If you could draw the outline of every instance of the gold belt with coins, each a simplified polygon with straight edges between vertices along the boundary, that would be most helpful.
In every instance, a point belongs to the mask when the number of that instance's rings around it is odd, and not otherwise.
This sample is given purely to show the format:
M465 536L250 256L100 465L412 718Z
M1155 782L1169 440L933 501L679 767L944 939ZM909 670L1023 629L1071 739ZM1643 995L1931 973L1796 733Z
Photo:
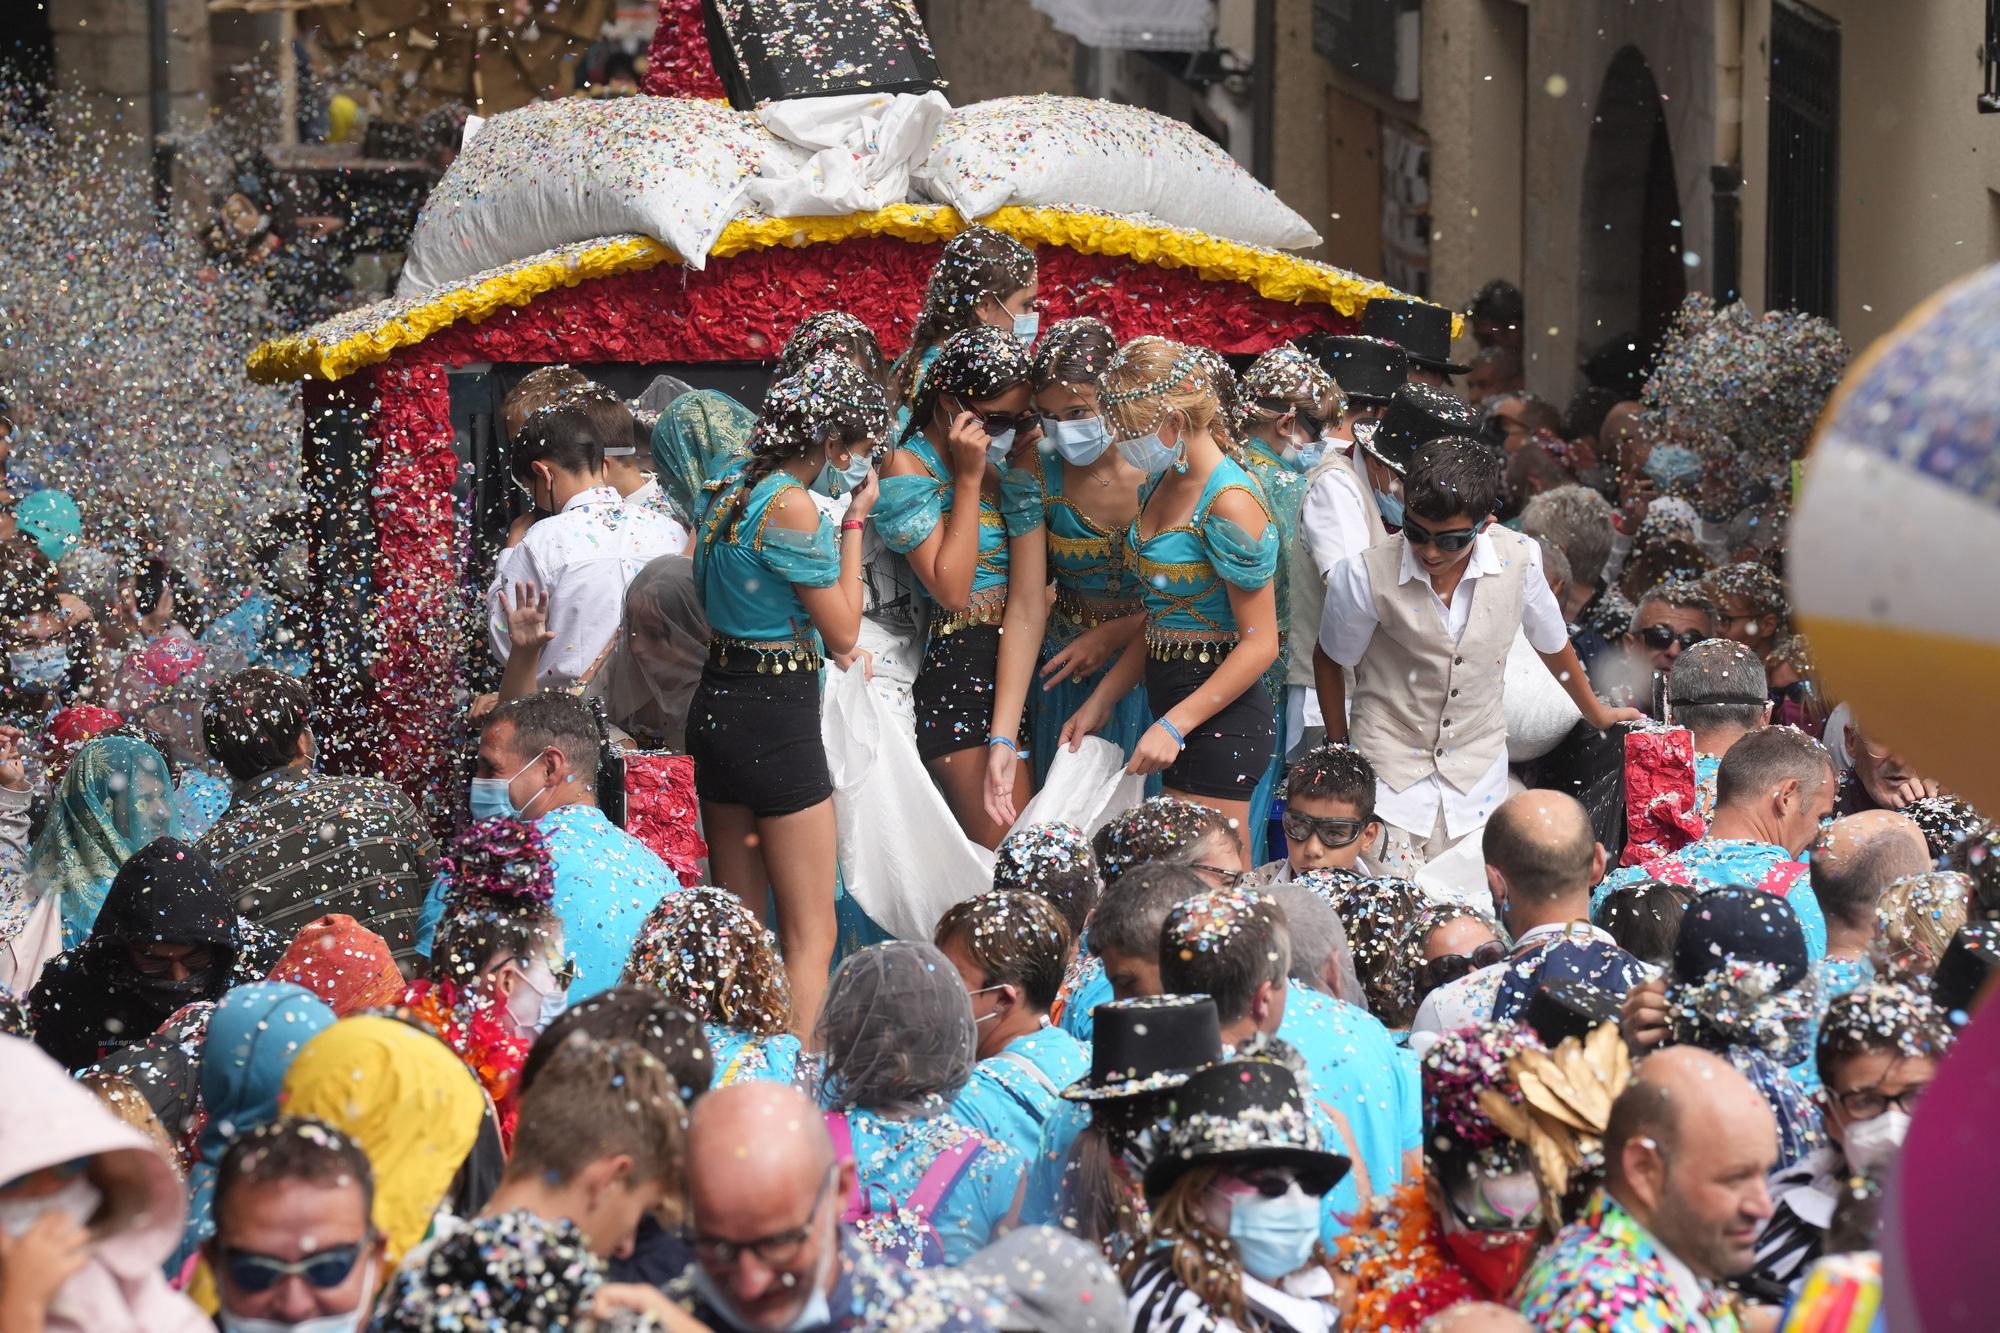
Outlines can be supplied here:
M1000 623L1004 615L1007 591L1004 584L971 593L965 609L932 618L929 632L934 636L950 635L976 626Z
M717 635L710 638L708 646L708 659L722 669L730 668L733 660L739 666L753 662L758 674L777 674L787 671L819 671L824 663L821 651L815 642L799 638L782 640L752 641Z
M1081 629L1090 629L1143 612L1143 603L1135 599L1124 601L1089 598L1068 587L1058 584L1052 609L1056 616Z
M1196 661L1202 663L1221 660L1240 643L1240 634L1217 634L1211 631L1181 631L1148 625L1145 632L1148 655L1158 661Z

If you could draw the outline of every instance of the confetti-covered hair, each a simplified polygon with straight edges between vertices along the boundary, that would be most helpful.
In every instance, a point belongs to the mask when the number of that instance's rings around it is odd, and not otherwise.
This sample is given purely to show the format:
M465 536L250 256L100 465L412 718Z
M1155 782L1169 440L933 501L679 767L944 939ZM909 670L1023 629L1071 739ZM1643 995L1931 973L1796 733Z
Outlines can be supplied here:
M1820 1077L1830 1088L1834 1066L1844 1059L1866 1052L1890 1052L1902 1057L1942 1059L1950 1047L1954 1032L1945 1014L1928 995L1901 983L1877 981L1833 998L1821 1018L1815 1054Z
M993 886L997 890L1013 890L1037 895L1054 906L1070 928L1073 937L1080 935L1102 888L1095 857L1082 831L1070 823L1052 821L1024 826L1007 835L996 851Z
M1149 863L1187 864L1203 844L1217 837L1236 838L1226 818L1211 808L1165 795L1151 798L1110 819L1093 837L1092 848L1107 887L1133 868Z
M1153 432L1170 412L1180 411L1191 429L1207 430L1226 440L1227 426L1214 381L1198 350L1149 334L1122 345L1103 375L1099 396L1113 438L1134 439Z
M240 1187L295 1180L326 1186L355 1185L360 1191L363 1216L372 1214L374 1188L373 1171L367 1154L349 1134L319 1119L283 1115L265 1124L243 1130L231 1140L220 1161L215 1188L215 1217L226 1216L222 1204Z
M1323 421L1336 416L1344 404L1344 396L1319 361L1290 343L1282 343L1260 355L1240 378L1242 405L1236 423L1244 429L1261 420L1272 420L1294 411L1302 411Z
M1699 583L1683 579L1670 579L1644 586L1640 594L1633 599L1633 616L1629 631L1636 631L1639 627L1640 614L1645 607L1656 604L1676 609L1699 611L1707 615L1712 623L1718 619L1714 601L1706 589Z
M933 944L891 940L850 954L831 977L814 1033L814 1046L825 1053L819 1088L821 1103L831 1109L859 1108L880 1113L908 1111L936 1098L951 1099L969 1078L975 1057L976 1037L969 997L954 967Z
M950 944L962 950L983 971L985 987L1009 984L1019 987L1030 1010L1046 1014L1060 990L1073 937L1062 917L1046 899L1027 893L993 890L952 906L939 921L933 940L941 949Z
M1501 1130L1481 1104L1481 1092L1487 1088L1518 1108L1524 1097L1506 1062L1521 1051L1542 1049L1541 1040L1524 1024L1495 1022L1442 1034L1421 1059L1425 1162L1435 1176L1446 1159L1482 1156L1500 1148L1510 1157L1519 1152L1519 1146Z
M1876 909L1876 948L1883 971L1892 979L1910 981L1927 979L1944 953L1952 937L1969 919L1973 884L1967 875L1943 871L1900 878L1883 887Z
M844 355L828 351L812 359L802 370L770 386L748 440L750 458L739 483L724 497L705 526L703 540L710 543L734 525L757 486L789 460L804 456L816 447L840 441L853 445L882 438L888 430L889 418L880 385Z
M507 1174L555 1184L571 1183L588 1164L619 1154L631 1158L630 1183L666 1183L666 1198L677 1200L687 1115L666 1065L637 1041L600 1041L578 1032L551 1053L533 1085L522 1096Z
M1245 403L1242 383L1226 359L1212 348L1190 344L1188 349L1199 364L1217 400L1219 411L1217 423L1214 428L1218 438L1232 452L1240 446L1236 433L1236 426L1244 411Z
M1270 896L1253 889L1215 889L1183 901L1170 910L1162 929L1160 953L1160 982L1168 994L1207 994L1214 1000L1220 1021L1226 1026L1244 1019L1257 989L1270 982L1282 989L1290 968L1290 942L1282 911Z
M918 372L925 354L955 333L979 325L978 308L989 299L998 301L1035 283L1038 265L1033 252L1022 243L989 228L974 225L946 241L929 281L925 301L912 332L910 344L892 371L891 396L898 401L913 404Z
M1116 338L1102 321L1085 315L1057 322L1043 334L1035 353L1032 365L1032 387L1036 393L1059 385L1095 391L1101 377L1117 350Z
M1295 761L1287 774L1285 792L1288 801L1302 798L1339 800L1353 806L1361 820L1373 820L1376 795L1376 776L1372 764L1358 750L1347 744L1331 743L1316 748Z
M829 353L846 358L871 379L880 379L883 367L880 345L873 332L858 318L843 311L827 310L810 315L797 326L784 347L774 373L774 380L789 378L822 354Z
M1621 574L1619 589L1638 603L1648 589L1663 584L1682 584L1701 590L1704 598L1710 597L1704 581L1714 568L1713 561L1697 543L1680 537L1668 537L1660 539L1643 540L1637 544L1629 563Z
M932 421L942 397L949 395L968 402L991 400L1029 382L1031 368L1026 350L1011 332L980 323L948 336L916 385L910 417L901 437L904 441L921 433Z
M787 1033L795 1021L788 983L774 936L734 894L708 885L672 891L656 905L641 928L623 976L624 985L653 988L706 1021L764 1036Z
M439 870L447 885L444 914L437 930L432 956L434 975L468 988L494 966L508 959L532 959L544 952L563 924L552 905L555 884L547 839L533 823L502 816L473 823L456 837Z
M1778 619L1778 634L1788 633L1790 611L1788 598L1781 579L1767 567L1755 562L1739 562L1712 571L1703 582L1719 606L1723 597L1741 598L1754 616L1775 615Z
M528 373L503 397L501 412L503 426L508 440L518 439L528 418L539 409L552 403L567 393L590 383L587 377L568 364L556 364L539 367Z
M690 1106L713 1086L713 1054L699 1019L659 991L639 986L620 986L590 996L563 1010L537 1038L521 1068L516 1088L525 1095L556 1050L572 1038L635 1043L658 1059L672 1075L683 1105Z
M1331 900L1347 934L1353 959L1371 1012L1391 1028L1407 1028L1417 1005L1417 975L1422 962L1424 896L1412 881L1390 878L1367 878L1339 871L1313 870L1298 878L1301 884Z
M1404 489L1405 506L1409 513L1427 522L1440 522L1468 513L1476 520L1492 513L1500 495L1501 453L1485 442L1464 436L1447 436L1424 443L1407 462Z

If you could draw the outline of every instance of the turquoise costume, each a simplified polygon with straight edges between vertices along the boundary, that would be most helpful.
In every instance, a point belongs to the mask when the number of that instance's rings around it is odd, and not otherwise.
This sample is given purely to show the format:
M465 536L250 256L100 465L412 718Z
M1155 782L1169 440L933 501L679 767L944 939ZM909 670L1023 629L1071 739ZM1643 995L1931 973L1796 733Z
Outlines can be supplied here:
M1239 634L1224 583L1251 590L1273 582L1281 542L1276 524L1268 524L1262 536L1253 540L1241 526L1211 511L1220 494L1231 488L1245 490L1265 506L1264 495L1241 465L1225 457L1210 474L1188 523L1165 528L1147 540L1140 537L1143 512L1132 521L1126 535L1130 566L1137 578L1147 618L1145 635L1150 655L1159 660L1214 660L1234 647Z
M1382 1023L1364 1010L1295 984L1287 988L1285 1010L1276 1037L1298 1050L1308 1067L1313 1098L1341 1112L1352 1134L1373 1195L1391 1194L1400 1180L1404 1155L1422 1146L1422 1107L1418 1062L1407 1050L1398 1047ZM1324 1198L1321 1233L1330 1242L1347 1229L1345 1219L1356 1215L1366 1201L1359 1197L1356 1175L1349 1173Z
M760 670L819 669L822 656L822 642L793 585L830 589L839 580L840 562L833 526L814 506L808 490L786 472L776 471L758 481L739 511L720 502L743 485L740 464L725 477L716 502L705 516L693 554L695 585L714 635L710 647L725 668L737 652L756 659ZM770 523L772 502L788 491L797 493L793 502L807 506L818 520L810 532Z
M801 1047L798 1037L787 1034L764 1036L740 1028L709 1022L702 1026L712 1054L712 1088L720 1088L737 1082L756 1081L792 1083L797 1081Z
M980 624L997 623L1003 614L1008 580L1008 540L1033 531L1042 522L1040 482L1029 472L1003 467L998 497L982 490L979 505L978 555L967 608L960 612L931 618L932 637ZM930 537L951 511L954 492L950 471L928 439L918 431L900 446L923 464L924 474L887 476L880 478L880 497L871 516L886 545L904 557Z
M1045 1126L1061 1105L1060 1090L1089 1073L1090 1052L1060 1028L1045 1027L1012 1040L1002 1053L976 1062L968 1082L953 1100L952 1111L960 1120L1011 1148L1027 1161L1037 1153Z
M1011 1210L1025 1173L1025 1161L1018 1152L967 1125L948 1108L941 1097L931 1095L905 1119L889 1119L860 1108L846 1110L860 1190L880 1212L891 1212L914 1193L937 1156L971 1138L979 1144L980 1150L929 1218L943 1248L944 1264L955 1267L989 1242Z
M1064 492L1065 468L1060 458L1046 451L1041 456L1049 568L1056 592L1047 622L1041 661L1048 661L1087 630L1144 610L1137 581L1123 556L1121 534L1098 528ZM1070 677L1049 690L1031 690L1033 751L1038 783L1045 777L1064 724L1085 703L1116 659L1096 673L1084 678ZM1143 690L1136 687L1120 700L1099 735L1119 745L1128 759L1151 721Z
M1247 442L1246 467L1262 489L1267 509L1278 528L1281 551L1290 551L1297 538L1298 519L1307 488L1305 472L1296 464L1285 460L1261 439L1253 437ZM1262 864L1267 858L1266 844L1272 808L1284 770L1284 743L1281 735L1270 765L1252 797L1250 813L1251 864ZM1283 718L1287 674L1293 648L1284 637L1291 622L1289 606L1289 561L1279 561L1275 577L1276 622L1281 636L1281 652L1264 677L1277 717ZM1310 653L1310 645L1297 650Z

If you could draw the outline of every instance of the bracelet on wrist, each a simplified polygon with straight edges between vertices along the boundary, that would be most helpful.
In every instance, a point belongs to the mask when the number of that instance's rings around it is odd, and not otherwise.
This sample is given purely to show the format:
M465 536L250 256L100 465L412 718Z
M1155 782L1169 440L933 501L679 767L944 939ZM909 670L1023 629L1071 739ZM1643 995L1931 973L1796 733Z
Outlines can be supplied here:
M1186 740L1184 734L1164 715L1155 720L1155 725L1165 730L1180 749L1186 749Z
M990 735L987 742L989 748L996 746L1003 746L1012 751L1019 760L1026 761L1030 756L1028 750L1023 749L1012 739L996 735Z
M840 529L842 532L851 531L858 531L864 528L865 524L865 520L852 519L844 520L840 523Z

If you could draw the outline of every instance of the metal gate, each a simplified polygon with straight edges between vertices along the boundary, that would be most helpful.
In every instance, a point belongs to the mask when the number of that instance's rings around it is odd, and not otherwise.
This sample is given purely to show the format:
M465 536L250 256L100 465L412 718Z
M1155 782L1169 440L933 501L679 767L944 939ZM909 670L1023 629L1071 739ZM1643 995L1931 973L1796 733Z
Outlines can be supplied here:
M1841 45L1838 24L1808 7L1783 1L1772 5L1767 243L1767 308L1792 309L1832 318L1836 314L1838 138Z

